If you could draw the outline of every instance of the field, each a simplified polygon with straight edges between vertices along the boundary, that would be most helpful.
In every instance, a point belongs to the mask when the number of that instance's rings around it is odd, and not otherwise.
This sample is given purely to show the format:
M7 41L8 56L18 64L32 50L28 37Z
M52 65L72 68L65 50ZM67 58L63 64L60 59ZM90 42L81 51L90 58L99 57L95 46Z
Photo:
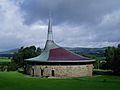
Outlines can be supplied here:
M6 57L0 57L0 63L4 63L11 62L11 59L9 59Z
M120 89L120 77L116 76L103 76L99 75L91 77L74 78L58 79L60 78L56 79L58 78L55 79L51 78L42 78L30 77L17 72L0 72L0 90L116 90Z

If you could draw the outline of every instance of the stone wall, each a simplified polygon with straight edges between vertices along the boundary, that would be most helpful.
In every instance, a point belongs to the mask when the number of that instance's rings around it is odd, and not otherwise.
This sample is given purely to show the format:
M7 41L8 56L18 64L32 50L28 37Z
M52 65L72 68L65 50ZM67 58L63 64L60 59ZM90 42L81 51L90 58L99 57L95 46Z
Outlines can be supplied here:
M27 74L34 76L39 76L54 77L52 76L57 77L77 77L88 76L92 76L93 66L93 64L88 64L86 65L35 65L33 66L27 65L26 72L27 70Z

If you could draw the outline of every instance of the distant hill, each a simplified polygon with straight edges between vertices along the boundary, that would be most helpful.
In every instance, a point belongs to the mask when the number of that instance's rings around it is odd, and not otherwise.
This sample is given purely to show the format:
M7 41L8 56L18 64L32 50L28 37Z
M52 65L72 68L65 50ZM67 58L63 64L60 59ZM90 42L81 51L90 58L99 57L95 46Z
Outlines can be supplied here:
M69 48L66 47L66 49L78 54L82 54L80 55L84 54L88 54L95 55L99 57L100 55L100 57L104 56L105 50L107 48L80 48L82 47Z
M9 50L1 52L0 53L0 57L9 57L13 56L14 53L18 51L18 48Z
M75 53L83 55L81 54L88 54L95 55L99 57L100 56L101 58L104 54L106 48L87 48L77 47L73 48L65 47L65 49L69 50ZM13 49L6 51L0 52L0 57L8 57L13 56L14 53L18 51L18 48L14 49Z

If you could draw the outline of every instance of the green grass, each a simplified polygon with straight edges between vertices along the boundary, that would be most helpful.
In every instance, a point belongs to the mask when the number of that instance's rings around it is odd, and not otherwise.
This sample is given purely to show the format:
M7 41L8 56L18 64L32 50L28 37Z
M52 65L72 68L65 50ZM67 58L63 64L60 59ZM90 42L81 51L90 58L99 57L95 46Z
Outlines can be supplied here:
M6 57L0 57L0 63L5 63L3 62L7 63L5 62L11 62L11 59L9 59Z
M30 77L17 72L0 72L0 90L119 90L120 88L120 77L114 76L99 76L101 75L91 77L75 78L59 79L42 78ZM105 82L103 82L104 79L108 80Z

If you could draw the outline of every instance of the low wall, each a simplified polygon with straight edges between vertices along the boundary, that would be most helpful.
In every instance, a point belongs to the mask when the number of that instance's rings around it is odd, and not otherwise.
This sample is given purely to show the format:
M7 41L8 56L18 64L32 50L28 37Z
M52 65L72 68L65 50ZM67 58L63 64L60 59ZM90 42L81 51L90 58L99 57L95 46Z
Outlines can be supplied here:
M54 77L77 77L88 76L92 76L93 68L93 64L88 64L86 65L37 65L31 66L33 65L27 65L26 72L28 74L34 76L39 76Z

